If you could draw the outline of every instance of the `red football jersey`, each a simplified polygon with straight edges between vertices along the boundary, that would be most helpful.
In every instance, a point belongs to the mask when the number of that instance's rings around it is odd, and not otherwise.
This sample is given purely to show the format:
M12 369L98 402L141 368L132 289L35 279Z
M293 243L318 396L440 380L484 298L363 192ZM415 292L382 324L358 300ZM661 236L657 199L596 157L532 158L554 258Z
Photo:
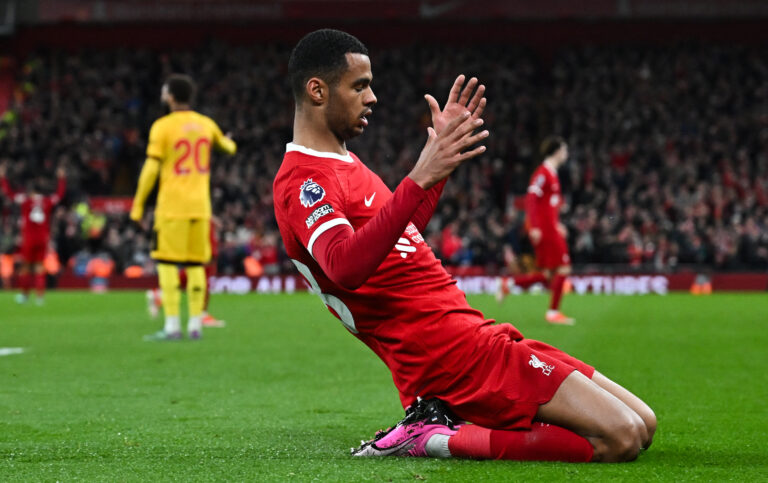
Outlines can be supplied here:
M436 378L435 365L464 365L461 347L471 352L475 344L462 345L460 341L472 337L479 326L493 324L483 319L483 314L469 306L463 293L443 267L414 225L410 223L391 251L370 278L355 290L347 290L328 278L312 255L313 244L322 233L343 223L357 230L373 218L392 195L386 185L353 154L343 155L318 152L291 142L275 179L273 189L276 218L287 253L314 291L345 327L374 351L390 369L402 397L418 395L426 380ZM450 313L464 315L460 322L440 320Z
M50 232L50 220L53 207L60 202L65 190L65 181L60 179L58 185L57 193L49 196L37 195L29 196L23 193L13 193L5 178L2 181L2 187L7 196L20 205L21 215L21 227L22 239L24 243L39 242L44 242L48 240Z
M539 228L545 234L556 233L559 220L559 212L563 201L558 177L556 171L548 165L542 163L533 174L527 192L525 205L528 223L528 228Z

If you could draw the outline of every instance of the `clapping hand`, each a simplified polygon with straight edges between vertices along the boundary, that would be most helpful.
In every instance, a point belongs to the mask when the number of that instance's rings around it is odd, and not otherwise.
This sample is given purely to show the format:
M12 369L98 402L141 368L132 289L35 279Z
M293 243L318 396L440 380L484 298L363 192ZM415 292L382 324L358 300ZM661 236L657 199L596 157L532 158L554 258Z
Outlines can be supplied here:
M483 95L485 91L485 86L481 84L478 87L478 79L473 76L465 86L465 76L462 74L457 77L449 93L448 99L442 111L441 110L438 103L434 97L429 94L424 95L430 107L433 126L438 135L448 124L453 119L469 110L472 120L479 119L483 112L487 102L486 98Z

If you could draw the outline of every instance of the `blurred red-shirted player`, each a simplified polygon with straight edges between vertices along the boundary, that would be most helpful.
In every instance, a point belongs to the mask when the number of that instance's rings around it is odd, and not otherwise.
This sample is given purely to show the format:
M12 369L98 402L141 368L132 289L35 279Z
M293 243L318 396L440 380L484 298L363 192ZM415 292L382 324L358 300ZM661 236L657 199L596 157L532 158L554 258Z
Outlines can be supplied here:
M26 303L32 285L31 272L35 275L36 301L38 305L42 304L45 288L45 269L43 264L48 248L50 237L50 218L53 207L60 202L64 195L66 188L66 173L63 167L59 167L56 171L58 182L56 194L47 196L43 195L33 182L29 184L25 193L16 192L12 189L5 176L6 171L4 166L0 166L0 186L7 197L11 200L20 205L22 242L20 251L22 262L19 273L19 283L21 291L16 298L17 303Z
M210 239L211 245L211 260L205 267L206 279L217 275L218 241L218 228L221 222L215 217L211 217ZM159 287L146 291L147 304L147 308L150 315L153 319L157 317L162 306L162 295ZM203 326L217 328L225 327L225 321L217 318L209 314L208 309L210 298L210 284L207 282L202 321ZM186 274L182 271L180 280L182 286L186 284Z
M567 277L571 272L570 258L566 241L567 229L559 220L559 214L563 201L557 171L568 159L568 148L566 143L560 136L548 136L542 143L540 150L543 161L533 174L529 185L525 203L526 209L528 234L535 251L537 265L549 282L551 293L551 302L545 318L549 323L571 325L575 320L566 316L559 311L564 286ZM503 278L497 298L502 299L509 291L510 282Z

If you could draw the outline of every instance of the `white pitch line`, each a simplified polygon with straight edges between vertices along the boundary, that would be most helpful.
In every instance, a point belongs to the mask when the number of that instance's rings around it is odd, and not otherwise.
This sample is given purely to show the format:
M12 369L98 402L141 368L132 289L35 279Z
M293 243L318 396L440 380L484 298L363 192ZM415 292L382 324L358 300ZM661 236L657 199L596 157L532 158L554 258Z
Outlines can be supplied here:
M5 347L7 348L0 348L0 356L5 356L24 353L24 348L20 348L18 347L14 348L10 347Z

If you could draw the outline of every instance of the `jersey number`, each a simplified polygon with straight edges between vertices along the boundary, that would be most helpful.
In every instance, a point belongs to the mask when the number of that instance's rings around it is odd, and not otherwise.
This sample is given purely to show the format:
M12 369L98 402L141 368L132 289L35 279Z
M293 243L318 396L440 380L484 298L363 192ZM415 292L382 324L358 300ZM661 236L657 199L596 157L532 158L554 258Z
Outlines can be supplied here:
M342 300L335 296L330 294L323 293L308 266L296 260L291 260L310 285L311 291L320 297L323 303L328 307L334 310L340 319L343 325L352 333L357 334L358 330L356 329L354 319L352 313Z
M198 173L205 174L209 172L209 163L203 166L202 158L204 152L210 152L210 140L206 138L201 138L196 141L194 148L188 139L182 139L177 142L174 147L177 152L181 150L181 154L174 164L174 170L176 175L185 175L190 173L191 171L186 162L192 153L194 156L194 167ZM204 146L206 150L202 151Z

